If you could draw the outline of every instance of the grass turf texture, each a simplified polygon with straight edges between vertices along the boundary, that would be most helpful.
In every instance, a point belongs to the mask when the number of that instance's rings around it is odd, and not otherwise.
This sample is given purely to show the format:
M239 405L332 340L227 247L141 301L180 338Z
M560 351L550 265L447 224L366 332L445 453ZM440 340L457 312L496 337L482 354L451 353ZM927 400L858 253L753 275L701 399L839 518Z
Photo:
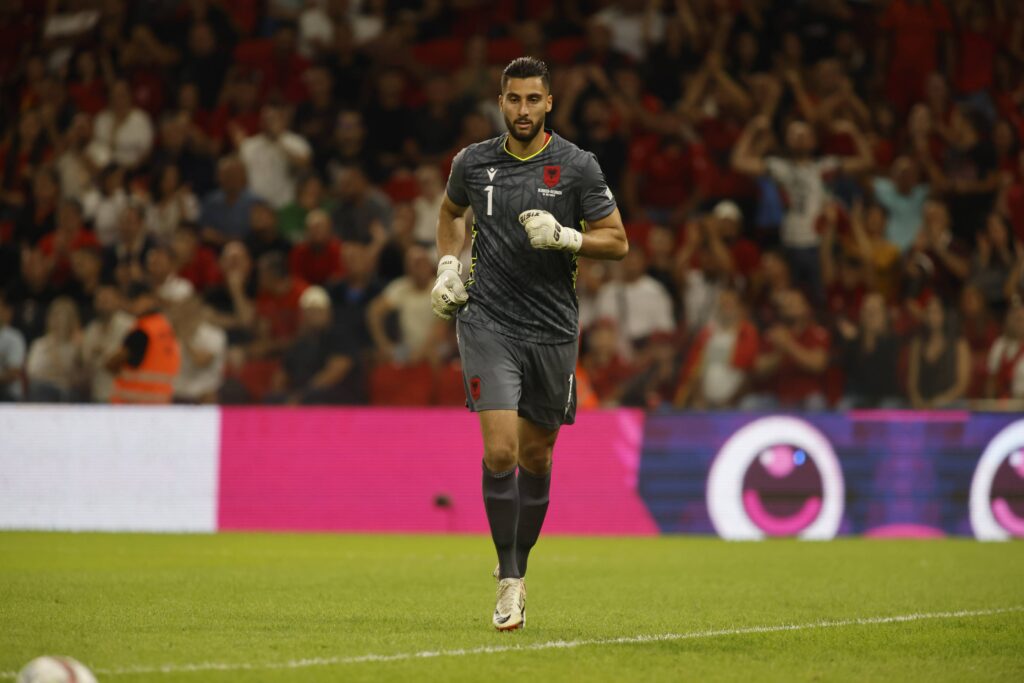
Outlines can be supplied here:
M231 534L203 536L0 533L0 671L11 673L39 654L70 654L101 673L100 680L132 681L585 680L779 680L1024 681L1024 610L977 616L647 642L315 665L296 669L267 669L260 666L311 658L337 658L638 636L938 612L1024 606L1024 543L983 544L968 540L727 543L697 538L543 538L531 558L526 631L500 635L489 628L494 596L493 555L488 538L469 536L253 535ZM254 669L124 673L125 668L213 663Z

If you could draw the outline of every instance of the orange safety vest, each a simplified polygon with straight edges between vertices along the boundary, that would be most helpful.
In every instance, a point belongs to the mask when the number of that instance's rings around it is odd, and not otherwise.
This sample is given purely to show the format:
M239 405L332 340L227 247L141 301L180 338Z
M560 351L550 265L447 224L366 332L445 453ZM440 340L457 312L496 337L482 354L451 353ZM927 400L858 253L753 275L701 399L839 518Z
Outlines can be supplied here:
M135 329L145 332L148 338L148 342L142 362L136 368L124 367L115 379L111 396L111 403L134 404L163 404L170 403L173 395L173 382L179 371L180 365L180 352L173 328L165 316L159 313L152 313L140 317L137 321Z

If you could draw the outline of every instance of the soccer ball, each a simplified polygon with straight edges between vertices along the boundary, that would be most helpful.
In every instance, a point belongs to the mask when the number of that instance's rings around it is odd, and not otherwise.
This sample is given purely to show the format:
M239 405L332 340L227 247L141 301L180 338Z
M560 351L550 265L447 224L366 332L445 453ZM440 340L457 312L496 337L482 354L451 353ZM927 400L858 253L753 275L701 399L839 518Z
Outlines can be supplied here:
M33 660L26 665L17 676L16 683L97 683L95 676L82 664L76 660L69 657L57 656L43 656Z

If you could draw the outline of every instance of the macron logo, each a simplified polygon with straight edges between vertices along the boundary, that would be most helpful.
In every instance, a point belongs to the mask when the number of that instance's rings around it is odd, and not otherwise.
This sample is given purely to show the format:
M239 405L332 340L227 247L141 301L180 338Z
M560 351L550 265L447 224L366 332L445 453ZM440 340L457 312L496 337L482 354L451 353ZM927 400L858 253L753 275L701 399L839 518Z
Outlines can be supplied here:
M492 167L486 170L488 175L489 181L493 181L497 171L498 170Z

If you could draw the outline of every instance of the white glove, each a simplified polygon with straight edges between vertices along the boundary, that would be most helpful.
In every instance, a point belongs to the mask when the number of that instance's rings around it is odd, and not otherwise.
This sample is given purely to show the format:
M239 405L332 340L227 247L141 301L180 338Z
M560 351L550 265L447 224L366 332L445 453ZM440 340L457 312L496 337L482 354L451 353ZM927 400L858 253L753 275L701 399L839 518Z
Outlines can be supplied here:
M579 251L582 245L583 238L582 233L574 229L561 226L550 212L542 210L529 210L522 212L519 216L519 221L525 228L531 244L534 248L543 249L565 250L575 253Z
M448 255L440 259L437 269L437 280L431 292L431 301L432 309L435 315L445 320L450 320L457 309L468 301L468 294L461 280L462 265L456 256Z

